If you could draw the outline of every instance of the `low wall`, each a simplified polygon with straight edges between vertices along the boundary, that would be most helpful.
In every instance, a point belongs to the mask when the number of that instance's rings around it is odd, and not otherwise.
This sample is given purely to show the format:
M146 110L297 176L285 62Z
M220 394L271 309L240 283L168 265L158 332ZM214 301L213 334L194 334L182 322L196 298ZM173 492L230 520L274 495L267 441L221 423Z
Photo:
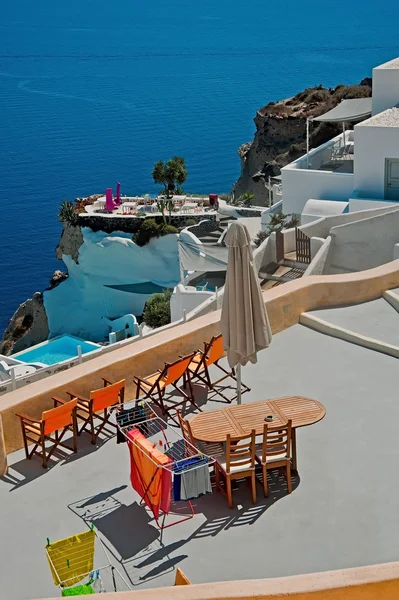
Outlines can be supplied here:
M66 398L65 391L73 389L85 395L102 385L101 377L105 376L112 380L126 379L126 399L135 397L135 387L133 383L133 375L146 376L156 371L166 361L174 360L179 355L188 353L202 347L203 342L219 332L220 310L211 313L143 339L134 344L121 347L68 370L7 394L1 398L0 411L3 422L6 452L9 453L23 446L19 421L15 416L15 412L24 412L34 417L40 417L43 410L50 408L52 395L60 395ZM263 295L268 312L272 330L274 334L298 323L301 313L323 307L354 304L381 297L385 290L399 287L399 259L368 271L330 276L313 276L299 279L265 291Z
M399 597L399 563L388 563L386 564L319 573L269 579L234 581L190 585L105 594L100 595L102 600L246 600L252 599L263 600L275 600L279 598L291 598L299 600L392 600Z
M113 233L116 231L120 231L133 234L137 233L145 219L153 219L160 224L164 221L161 215L154 215L148 214L144 217L128 216L127 215L119 217L99 213L101 214L79 215L79 225L82 227L88 227L93 231L103 231L106 233ZM170 218L168 212L165 212L167 223L178 228L184 226L188 220L194 220L198 223L204 220L216 221L217 214L213 212L208 215L192 213L194 214L176 215L172 214Z

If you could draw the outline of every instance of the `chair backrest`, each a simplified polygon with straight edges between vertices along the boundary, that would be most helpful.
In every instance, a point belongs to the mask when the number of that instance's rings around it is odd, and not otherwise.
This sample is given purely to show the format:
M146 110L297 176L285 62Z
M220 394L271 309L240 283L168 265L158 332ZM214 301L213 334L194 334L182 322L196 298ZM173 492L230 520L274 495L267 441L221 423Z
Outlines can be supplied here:
M191 428L189 421L185 420L182 416L180 410L176 410L177 413L180 426L184 439L192 445L195 446L195 441Z
M90 392L90 399L93 400L93 412L101 411L113 405L123 402L123 397L125 385L125 379L111 384L104 387Z
M184 585L189 585L192 583L191 582L187 577L181 570L180 568L177 568L175 578L175 586Z
M168 385L177 382L183 375L187 370L190 363L195 353L190 353L192 354L186 356L179 359L173 363L166 363L163 373L166 380L164 385Z
M52 409L42 412L42 418L44 430L44 434L48 435L73 423L73 411L75 410L77 403L77 399L75 398L68 402Z
M210 365L214 363L222 357L224 353L223 338L222 333L220 335L213 337L208 344L205 344L204 352L206 356L205 360L207 365Z
M255 430L252 430L250 435L243 436L238 438L232 438L228 433L226 443L226 470L228 474L233 467L235 471L253 469L255 468L255 442L256 434Z
M282 455L282 458L290 459L292 423L290 419L285 427L281 428L270 428L266 423L264 426L262 448L262 462L265 463L267 459Z

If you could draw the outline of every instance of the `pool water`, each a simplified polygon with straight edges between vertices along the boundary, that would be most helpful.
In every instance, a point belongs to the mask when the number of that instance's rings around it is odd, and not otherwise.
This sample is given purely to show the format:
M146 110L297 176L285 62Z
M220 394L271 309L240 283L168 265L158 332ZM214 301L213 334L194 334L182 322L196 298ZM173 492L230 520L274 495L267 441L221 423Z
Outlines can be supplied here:
M83 354L99 349L101 346L70 335L63 335L38 345L28 350L13 355L14 358L26 363L39 362L43 363L47 365L52 365L63 361L72 359L78 356L78 351L77 347L80 346Z

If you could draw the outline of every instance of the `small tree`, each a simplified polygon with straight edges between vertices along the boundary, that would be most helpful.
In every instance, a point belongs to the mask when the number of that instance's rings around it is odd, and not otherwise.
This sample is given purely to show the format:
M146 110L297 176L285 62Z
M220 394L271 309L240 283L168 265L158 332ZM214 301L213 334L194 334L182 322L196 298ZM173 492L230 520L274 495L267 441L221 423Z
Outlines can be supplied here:
M58 216L58 220L63 223L64 226L77 226L79 221L79 216L77 211L73 203L65 200L61 204Z
M143 315L143 319L146 325L153 328L157 328L169 324L171 320L170 303L172 292L172 290L166 290L162 293L157 293L152 295L145 305Z
M173 197L173 192L185 182L188 176L184 158L176 156L165 163L161 160L156 162L153 168L152 175L154 182L164 186L164 192L167 198Z
M164 198L161 197L157 199L157 207L159 211L160 212L161 212L164 223L166 224L165 211L166 207L166 203L164 199Z

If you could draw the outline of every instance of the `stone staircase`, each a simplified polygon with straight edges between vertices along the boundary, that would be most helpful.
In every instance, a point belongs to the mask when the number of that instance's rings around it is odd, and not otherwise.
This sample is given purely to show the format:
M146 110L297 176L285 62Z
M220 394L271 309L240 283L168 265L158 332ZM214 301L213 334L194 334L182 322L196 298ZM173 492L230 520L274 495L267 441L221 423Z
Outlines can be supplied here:
M227 228L230 222L237 220L231 217L226 217L220 216L218 224L218 228L211 232L209 232L205 235L199 238L204 245L208 245L212 246L217 244L221 236Z

